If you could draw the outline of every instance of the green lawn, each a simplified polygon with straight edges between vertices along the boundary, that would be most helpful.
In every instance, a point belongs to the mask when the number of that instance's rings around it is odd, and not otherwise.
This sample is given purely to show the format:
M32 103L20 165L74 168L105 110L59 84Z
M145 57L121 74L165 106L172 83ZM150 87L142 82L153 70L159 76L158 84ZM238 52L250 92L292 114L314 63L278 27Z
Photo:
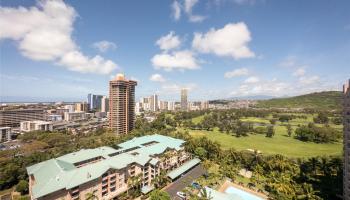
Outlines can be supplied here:
M204 115L199 116L194 118L192 118L192 122L196 124L200 123L203 119L204 117Z
M255 149L259 150L264 154L281 154L290 157L308 157L328 155L341 155L342 149L342 144L341 142L329 144L318 144L311 142L303 142L293 138L294 137L288 137L286 133L286 128L282 126L275 126L275 136L272 138L268 138L263 135L250 135L246 137L242 137L238 138L234 136L223 133L221 133L217 130L211 131L205 131L189 130L190 134L195 137L205 136L211 140L216 141L220 143L224 149L233 148L237 150Z

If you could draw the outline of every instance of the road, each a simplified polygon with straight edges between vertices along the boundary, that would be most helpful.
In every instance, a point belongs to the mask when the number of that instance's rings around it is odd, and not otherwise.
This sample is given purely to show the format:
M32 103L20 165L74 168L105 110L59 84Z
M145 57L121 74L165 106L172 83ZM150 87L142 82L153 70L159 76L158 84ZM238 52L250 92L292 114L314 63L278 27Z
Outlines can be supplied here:
M197 166L172 183L172 184L165 189L166 192L170 195L172 200L181 200L181 198L177 197L176 192L180 191L190 184L196 179L205 173L205 172L204 168L200 165L197 165Z

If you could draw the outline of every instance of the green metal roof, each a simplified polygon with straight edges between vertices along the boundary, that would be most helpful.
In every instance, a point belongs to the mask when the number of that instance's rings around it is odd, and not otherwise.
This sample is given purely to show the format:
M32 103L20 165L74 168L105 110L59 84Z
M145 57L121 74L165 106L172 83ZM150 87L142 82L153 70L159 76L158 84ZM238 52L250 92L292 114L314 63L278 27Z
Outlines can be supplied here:
M144 186L141 188L141 192L144 194L146 194L153 190L154 188L154 186L150 186L146 185L147 186Z
M117 150L110 147L101 147L93 149L83 149L77 152L72 153L53 159L48 160L31 166L27 167L27 171L29 175L33 175L35 179L35 184L32 188L32 194L34 198L38 198L56 191L63 189L69 189L98 178L109 169L121 169L132 163L137 163L144 166L146 163L157 164L157 159L153 158L152 155L160 154L169 149L174 149L178 150L182 148L183 140L176 139L169 137L155 134L157 135L152 135L135 138L124 143L118 145L122 148ZM94 158L101 156L103 160L77 168L74 164L83 161ZM140 147L138 149L113 156L109 156L110 154L120 152L134 147ZM147 146L141 145L143 144L153 142L152 145Z
M240 196L233 194L231 194L220 192L208 187L203 188L205 189L207 194L209 198L207 199L216 200L245 200L240 197Z
M186 162L181 166L168 173L167 176L171 178L171 179L175 179L176 178L188 170L195 166L199 163L200 163L200 159L196 158L195 158L191 160Z

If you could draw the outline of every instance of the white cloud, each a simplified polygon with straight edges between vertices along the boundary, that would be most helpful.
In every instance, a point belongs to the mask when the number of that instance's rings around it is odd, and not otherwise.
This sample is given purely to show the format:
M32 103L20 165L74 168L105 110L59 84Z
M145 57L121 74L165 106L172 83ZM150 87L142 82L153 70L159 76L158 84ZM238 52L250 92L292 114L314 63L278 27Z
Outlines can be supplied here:
M289 92L288 88L291 86L287 83L281 82L275 79L273 80L269 80L271 81L266 80L253 85L249 84L244 84L239 86L235 91L231 92L231 95L238 96L260 95L264 95L279 96L287 94Z
M178 92L180 92L182 88L185 88L189 90L190 91L195 90L193 89L197 88L197 85L193 83L185 84L168 83L167 84L163 84L161 87L162 89L161 93L168 93L172 94Z
M198 0L185 0L184 4L184 8L186 13L191 13L192 11L193 6L197 3L198 3Z
M153 74L152 76L151 74L150 80L156 82L164 82L167 80L160 74Z
M225 78L231 78L241 76L247 75L249 74L249 70L246 68L241 68L237 69L234 69L236 70L226 72L224 75Z
M244 81L244 83L251 84L258 83L260 80L258 77L252 76L248 78Z
M159 47L161 49L166 51L172 49L176 48L180 46L181 42L178 36L172 31L170 31L169 34L166 35L161 37L161 38L156 41L156 43Z
M200 68L197 60L194 56L192 52L187 50L183 50L185 51L176 51L169 54L167 53L156 54L151 60L151 61L153 65L156 69L163 69L169 71L176 69L182 70L191 69L191 70Z
M18 47L22 55L33 60L44 61L51 61L73 71L106 74L117 68L116 64L110 60L106 60L98 55L90 58L82 54L72 38L73 24L77 14L73 7L69 6L60 0L56 1L52 0L46 1L39 1L36 7L25 8L23 7L14 8L6 7L0 7L0 27L7 27L0 30L0 40L7 39L11 39L18 42Z
M62 57L58 62L57 64L61 65L66 67L72 71L75 71L85 73L91 73L108 74L116 68L116 64L109 60L105 60L105 59L98 55L92 58L87 57L80 52L78 51L70 51L62 56Z
M306 72L304 68L298 68L297 70L293 72L293 76L298 76L296 77L304 76Z
M189 21L192 22L201 22L207 18L205 16L197 15L189 15Z
M171 5L173 13L172 15L175 20L179 20L181 16L181 7L180 3L176 0L175 0L172 5L172 7Z
M206 19L206 16L198 15L193 14L192 9L193 11L193 7L198 3L198 0L185 0L184 5L185 14L186 12L188 16L190 22L201 22Z
M226 25L221 29L214 30L214 28L210 29L207 33L203 34L204 33L195 33L194 38L192 44L193 48L200 52L205 53L213 53L219 56L228 56L232 57L237 60L243 58L250 58L255 56L254 52L251 51L247 45L251 40L250 33L245 23L241 22L237 23L230 23Z
M93 47L97 49L101 52L105 52L109 50L110 49L112 50L117 48L116 44L114 43L109 41L103 40L104 41L95 42L93 45Z
M318 82L319 82L320 78L319 77L315 75L316 76L305 77L301 77L299 78L299 82L303 85L309 85L314 84Z
M191 22L201 22L207 18L206 16L199 15L193 14L193 7L200 1L196 0L184 0L184 4L182 5L176 0L172 3L171 8L172 6L172 15L175 20L179 20L181 16L181 12L182 8L184 12L188 17L188 20Z
M296 57L294 56L289 56L283 60L279 65L283 67L296 67L297 63L296 62Z

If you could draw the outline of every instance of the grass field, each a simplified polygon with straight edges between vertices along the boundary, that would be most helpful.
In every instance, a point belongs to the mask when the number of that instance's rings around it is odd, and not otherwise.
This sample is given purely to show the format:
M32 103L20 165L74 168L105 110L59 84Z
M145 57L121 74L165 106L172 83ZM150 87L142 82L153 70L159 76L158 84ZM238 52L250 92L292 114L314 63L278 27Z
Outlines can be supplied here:
M341 155L342 149L342 144L341 142L329 144L318 144L310 142L303 142L293 138L287 136L286 132L286 128L282 126L276 126L275 131L275 136L272 138L268 138L263 135L250 135L246 137L242 137L238 138L234 136L225 133L221 133L217 130L209 131L203 131L189 130L190 134L194 137L198 137L205 136L209 139L217 142L221 144L223 149L233 148L237 150L256 149L260 151L264 154L281 154L290 157L308 157L328 155Z

